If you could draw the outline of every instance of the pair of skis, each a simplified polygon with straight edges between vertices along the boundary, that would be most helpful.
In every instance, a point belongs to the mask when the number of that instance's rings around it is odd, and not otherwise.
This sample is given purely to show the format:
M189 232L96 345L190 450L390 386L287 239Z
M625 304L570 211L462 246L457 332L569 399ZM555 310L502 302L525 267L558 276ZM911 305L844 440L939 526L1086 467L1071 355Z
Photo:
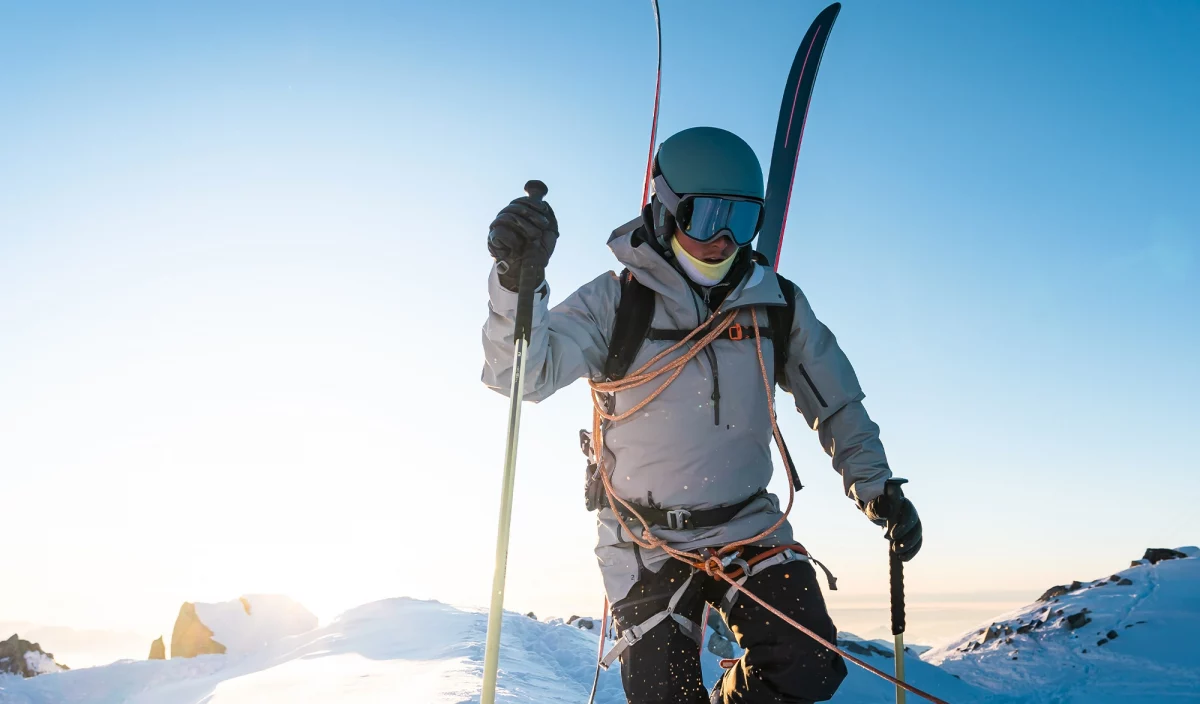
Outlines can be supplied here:
M819 14L803 38L788 76L780 109L766 190L764 224L758 236L757 251L764 255L774 268L778 268L797 161L813 90L822 55L832 27L841 9L840 3L833 3ZM531 337L532 287L540 278L533 272L522 271L518 307L505 472L497 542L496 559L484 663L484 681L480 704L493 704L495 696L511 508L526 351ZM662 69L662 46L661 23L658 0L652 0L657 34L658 56L654 109L647 166L640 206L647 201L657 131ZM530 182L526 187L532 198L543 197L547 189L539 182ZM606 600L599 648L603 652L609 606ZM594 702L599 676L599 660L588 704Z

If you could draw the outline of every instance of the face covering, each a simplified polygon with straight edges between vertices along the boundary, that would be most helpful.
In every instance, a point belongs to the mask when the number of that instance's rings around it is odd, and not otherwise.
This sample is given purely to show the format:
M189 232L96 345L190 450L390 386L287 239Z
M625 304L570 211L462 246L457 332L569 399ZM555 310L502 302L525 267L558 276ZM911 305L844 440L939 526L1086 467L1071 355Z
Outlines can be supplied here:
M696 258L687 252L679 242L678 237L673 237L671 245L681 267L690 279L701 286L712 286L720 283L731 268L737 255L737 250L726 259L717 263L709 263Z

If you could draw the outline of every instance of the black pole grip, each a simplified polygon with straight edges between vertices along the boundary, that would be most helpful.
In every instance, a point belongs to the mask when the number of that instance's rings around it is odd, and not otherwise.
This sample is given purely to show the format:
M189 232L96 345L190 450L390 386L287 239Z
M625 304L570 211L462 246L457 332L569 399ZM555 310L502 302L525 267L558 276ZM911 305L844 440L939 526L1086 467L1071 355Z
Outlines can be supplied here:
M544 273L541 268L534 264L523 264L520 274L515 325L515 339L524 339L528 345L531 337L534 294L535 287L544 279Z
M904 633L906 628L905 613L903 571L903 561L895 554L889 540L889 568L890 590L891 620L892 634L897 635ZM903 499L903 494L901 486L908 481L904 479L890 479L885 484L885 494L889 499L893 506L898 506Z
M519 278L517 308L515 322L515 339L524 339L528 345L531 337L534 289L544 278L544 269L534 264L527 263L522 265ZM524 187L526 194L534 201L540 203L548 192L548 188L544 182L535 179L527 181Z
M889 552L890 558L890 585L891 621L892 635L898 635L904 633L906 628L905 617L903 571L903 562L896 555Z

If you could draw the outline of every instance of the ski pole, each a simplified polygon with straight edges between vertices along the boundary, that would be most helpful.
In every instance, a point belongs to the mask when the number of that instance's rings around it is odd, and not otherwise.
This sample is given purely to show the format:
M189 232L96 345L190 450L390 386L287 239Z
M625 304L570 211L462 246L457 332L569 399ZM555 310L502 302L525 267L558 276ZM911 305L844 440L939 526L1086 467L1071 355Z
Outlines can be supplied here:
M904 665L904 648L905 614L903 572L903 562L892 550L889 542L889 568L890 588L891 628L894 638L895 678L901 682L905 682ZM897 503L902 500L900 487L904 480L895 481L889 480L885 485L885 492L892 501ZM906 704L906 691L897 684L896 689L896 704Z
M596 666L590 695L586 704L594 704L598 686L598 681L602 665L604 650L609 619L609 603L606 595L604 599L603 615L599 632L599 642Z
M544 277L544 272L537 265L524 263L520 272L514 334L514 362L510 391L510 401L503 481L491 598L489 610L484 662L484 675L480 704L494 704L498 664L506 572L515 478L517 448L527 353L531 338L534 289ZM525 184L525 194L539 203L549 190L542 181L532 180Z

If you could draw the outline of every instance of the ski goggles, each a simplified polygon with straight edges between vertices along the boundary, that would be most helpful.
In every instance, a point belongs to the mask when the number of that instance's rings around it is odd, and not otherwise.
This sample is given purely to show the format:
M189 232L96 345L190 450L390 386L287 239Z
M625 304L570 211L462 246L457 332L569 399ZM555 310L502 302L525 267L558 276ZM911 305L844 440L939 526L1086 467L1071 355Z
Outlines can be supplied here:
M763 203L755 199L721 196L697 195L679 196L673 192L661 175L653 179L655 194L673 215L679 228L690 237L698 241L707 242L727 233L739 247L746 245L753 240L761 226L763 214Z

